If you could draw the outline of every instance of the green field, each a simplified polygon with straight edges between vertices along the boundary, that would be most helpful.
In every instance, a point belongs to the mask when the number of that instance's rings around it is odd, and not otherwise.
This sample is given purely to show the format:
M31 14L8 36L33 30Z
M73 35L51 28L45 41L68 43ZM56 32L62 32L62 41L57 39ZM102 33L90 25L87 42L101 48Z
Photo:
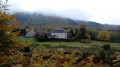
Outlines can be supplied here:
M39 46L44 46L48 48L58 48L71 49L71 48L74 49L85 50L83 51L92 49L93 51L93 49L96 50L100 50L100 47L102 47L102 45L106 44L110 44L111 45L111 49L113 49L119 51L120 51L120 43L107 42L97 41L91 41L91 43L87 43L73 42L37 42L34 38L30 38L20 37L18 38L21 42L26 43L31 43L32 45L32 47L37 48Z
M91 41L90 43L72 42L42 42L38 42L33 38L29 38L21 37L22 36L18 37L18 40L24 43L30 43L29 47L24 48L13 53L7 57L8 56L1 55L4 59L0 58L6 63L12 65L12 67L44 67L114 67L120 67L119 63L120 49L120 43L105 42L99 41ZM108 43L112 47L108 49L103 48L103 44L105 46L106 43L109 47ZM5 66L4 67L8 67L9 66ZM0 66L1 67L3 67L3 66ZM30 47L30 51L29 49ZM117 66L114 66L115 65Z

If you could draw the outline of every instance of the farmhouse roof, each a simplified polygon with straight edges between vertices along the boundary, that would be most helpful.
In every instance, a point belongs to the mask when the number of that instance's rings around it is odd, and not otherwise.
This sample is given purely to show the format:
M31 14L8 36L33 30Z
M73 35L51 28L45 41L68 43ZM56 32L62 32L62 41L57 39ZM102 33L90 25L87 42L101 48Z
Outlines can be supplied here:
M55 30L50 33L65 33L67 32L63 29L58 29L60 30Z

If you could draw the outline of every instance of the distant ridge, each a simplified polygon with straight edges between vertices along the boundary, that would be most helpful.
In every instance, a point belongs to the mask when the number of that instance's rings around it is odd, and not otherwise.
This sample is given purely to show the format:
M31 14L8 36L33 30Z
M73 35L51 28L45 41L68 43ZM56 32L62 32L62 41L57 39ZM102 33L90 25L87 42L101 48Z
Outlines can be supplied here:
M86 24L86 26L95 28L108 27L113 27L113 25L111 25L101 24L96 22L90 21L78 20L74 20L69 18L65 18L57 16L49 16L42 14L35 13L31 14L32 13L28 13L20 12L22 13L17 13L17 14L16 18L20 20L20 22L21 20L20 25L26 25L27 24L33 26L46 26L47 25L52 26L56 26L71 25L80 25L78 24L82 23Z

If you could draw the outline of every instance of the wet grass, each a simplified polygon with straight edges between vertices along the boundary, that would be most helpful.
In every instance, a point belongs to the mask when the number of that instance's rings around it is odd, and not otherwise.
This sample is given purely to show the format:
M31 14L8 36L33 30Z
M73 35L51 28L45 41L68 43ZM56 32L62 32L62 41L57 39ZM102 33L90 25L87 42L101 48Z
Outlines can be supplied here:
M107 42L99 41L91 41L91 43L87 43L73 42L38 42L33 38L32 38L18 37L19 40L24 43L31 43L32 45L32 46L36 47L40 46L51 47L55 47L59 48L57 47L62 48L69 48L82 49L92 49L102 47L102 45L106 44L110 44L111 45L111 49L113 49L120 50L120 43Z

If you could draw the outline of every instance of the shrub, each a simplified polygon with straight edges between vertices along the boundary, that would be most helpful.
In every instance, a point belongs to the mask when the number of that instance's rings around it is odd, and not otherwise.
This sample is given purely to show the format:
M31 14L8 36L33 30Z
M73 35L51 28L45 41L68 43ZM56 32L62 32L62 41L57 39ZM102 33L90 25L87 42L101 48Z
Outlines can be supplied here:
M90 55L89 52L84 52L81 54L81 58L86 58Z
M43 41L47 41L48 39L48 35L45 33L36 33L34 37L35 37L36 40L40 42Z
M98 54L100 59L106 59L106 53L105 55L104 51L99 51L99 53Z
M110 44L106 44L104 45L103 46L104 51L105 50L109 50L111 48Z
M30 48L28 47L24 47L23 52L30 52Z
M120 67L120 62L118 62L114 64L113 67Z

